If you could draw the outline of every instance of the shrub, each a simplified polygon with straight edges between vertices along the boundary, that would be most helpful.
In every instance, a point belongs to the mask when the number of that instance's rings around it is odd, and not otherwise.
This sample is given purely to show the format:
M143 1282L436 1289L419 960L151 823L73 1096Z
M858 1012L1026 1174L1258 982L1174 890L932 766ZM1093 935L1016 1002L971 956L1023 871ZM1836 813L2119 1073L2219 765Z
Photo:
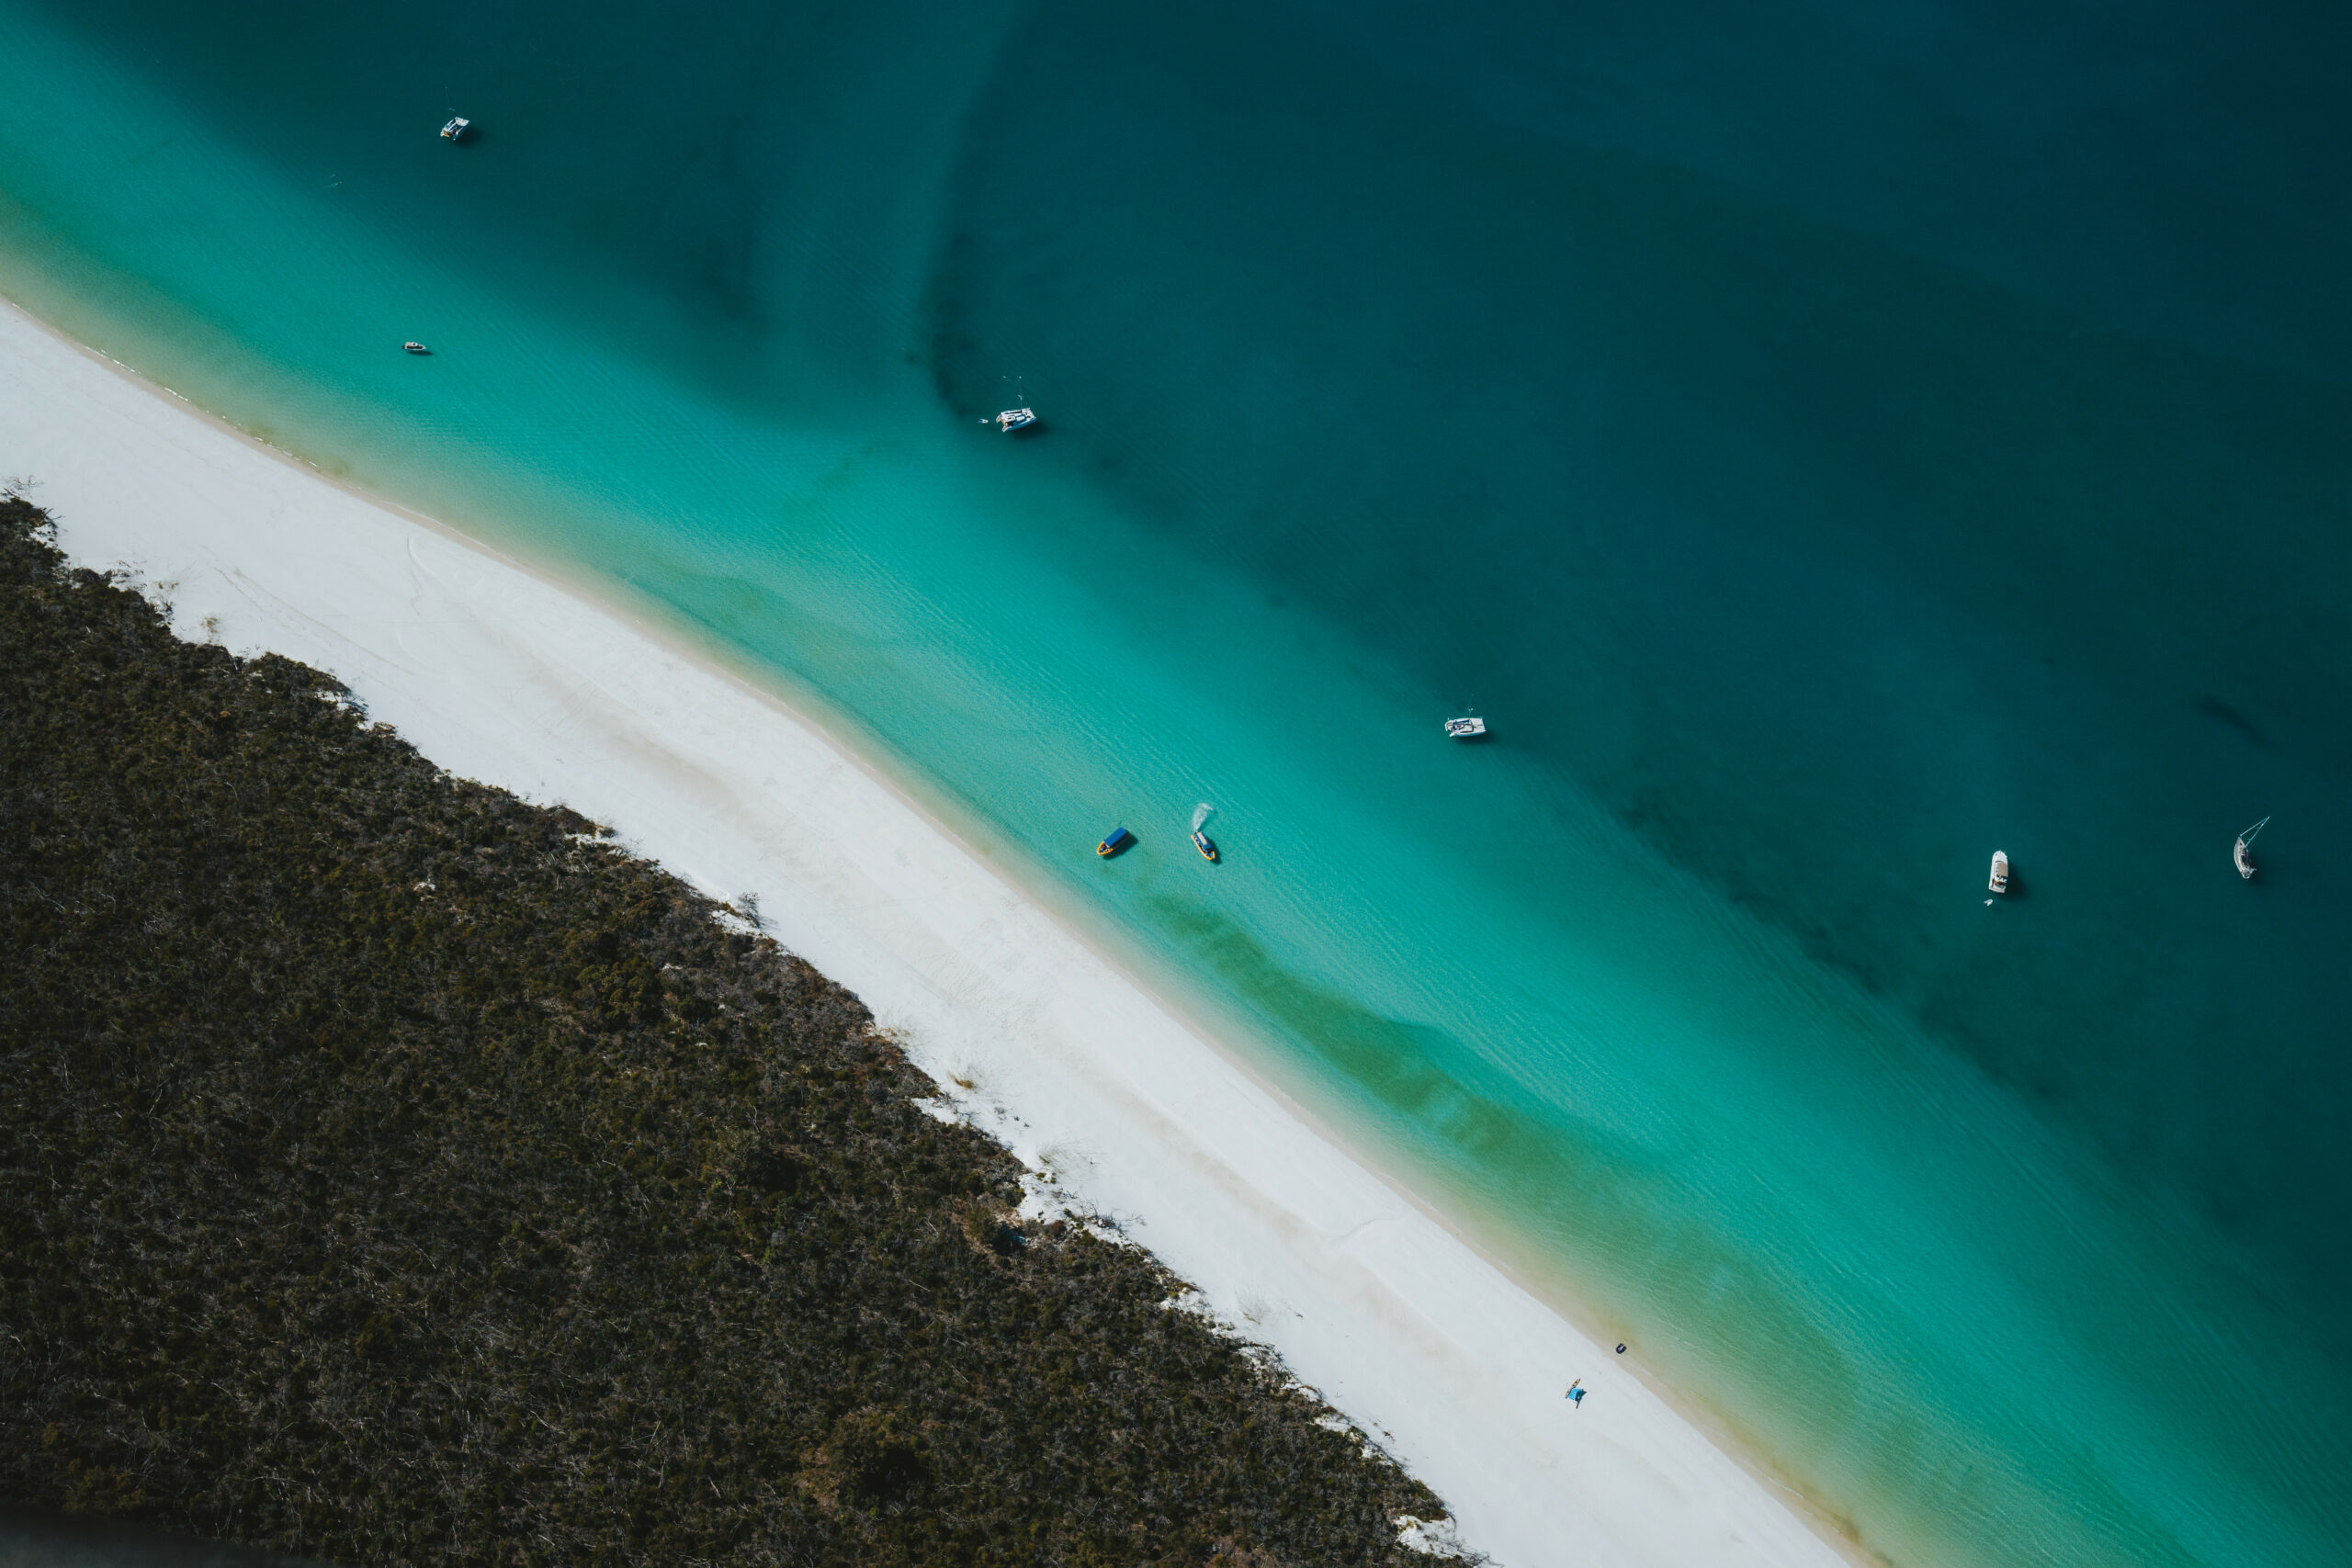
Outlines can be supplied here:
M913 1107L928 1090L854 998L673 879L605 844L593 823L448 776L341 702L332 679L287 660L182 642L138 596L61 562L32 506L0 498L0 1501L101 1513L346 1562L1396 1562L1393 1516L1442 1514L1438 1502L1229 1341L1161 1303L1182 1287L1144 1253L1012 1214L1019 1168L1001 1148Z

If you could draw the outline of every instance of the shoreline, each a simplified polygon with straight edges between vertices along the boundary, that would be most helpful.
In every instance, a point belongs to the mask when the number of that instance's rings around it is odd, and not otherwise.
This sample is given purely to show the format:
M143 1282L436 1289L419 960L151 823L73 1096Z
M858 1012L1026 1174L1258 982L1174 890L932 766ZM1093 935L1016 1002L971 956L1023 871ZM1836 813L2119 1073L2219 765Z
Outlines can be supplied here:
M429 518L367 495L7 306L0 306L0 401L10 434L0 466L40 481L33 499L61 512L60 544L82 564L131 563L174 604L174 623L243 650L267 648L329 671L447 771L576 808L616 829L629 847L722 899L759 893L771 933L865 1000L967 1117L1125 1229L1446 1497L1464 1541L1517 1568L1596 1549L1635 1562L1837 1562L1859 1557L1850 1537L1700 1414L1609 1354L1475 1239L1448 1224L1176 1008L1161 988L1091 941L939 809L713 651ZM1575 1375L1602 1397L1573 1412L1552 1392Z

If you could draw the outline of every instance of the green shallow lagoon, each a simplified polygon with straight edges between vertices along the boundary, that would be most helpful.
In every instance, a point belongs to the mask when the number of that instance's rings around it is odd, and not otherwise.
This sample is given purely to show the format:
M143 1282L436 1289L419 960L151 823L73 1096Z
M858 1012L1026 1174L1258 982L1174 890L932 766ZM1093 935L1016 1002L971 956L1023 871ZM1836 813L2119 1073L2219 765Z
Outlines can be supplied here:
M1540 1282L1554 1283L1896 1563L2326 1563L2352 1560L2352 1159L2337 1126L2347 1083L2352 553L2351 199L2341 189L2343 25L2317 13L2149 16L2119 39L2089 13L1815 6L1764 23L1694 4L1636 18L1301 6L1129 15L1072 7L195 6L0 0L0 288L57 325L326 468L609 592L820 707L1093 933L1230 1027L1258 1065ZM1047 421L1021 442L979 425L1019 387ZM2257 883L2229 873L2231 835L2269 813ZM1496 727L1488 745L1448 747L1436 721L1474 704ZM1181 836L1200 798L1228 860L1204 869ZM2014 857L2018 891L1994 909L1979 891L1993 848ZM1118 820L1145 842L1109 868L1090 849ZM462 148L432 134L453 107L481 129Z

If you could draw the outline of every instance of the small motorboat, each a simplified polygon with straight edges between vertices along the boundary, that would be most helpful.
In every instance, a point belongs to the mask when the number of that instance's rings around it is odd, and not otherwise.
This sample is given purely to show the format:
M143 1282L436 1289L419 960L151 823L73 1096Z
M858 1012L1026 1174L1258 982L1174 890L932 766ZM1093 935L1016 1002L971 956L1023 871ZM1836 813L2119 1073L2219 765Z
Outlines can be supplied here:
M2267 816L2243 832L2236 840L2233 854L2233 864L2242 879L2250 880L2256 875L2256 868L2251 858L2251 846L2255 839L2270 819Z
M1031 408L1024 406L1001 412L995 418L995 422L1005 434L1012 434L1038 423L1038 417Z
M1216 864L1219 860L1219 852L1216 844L1204 831L1204 823L1215 809L1209 803L1202 802L1196 806L1190 823L1190 838L1194 847L1206 861Z
M470 120L462 117L452 117L439 132L442 138L455 142L463 141L470 127Z
M1098 844L1096 852L1098 855L1106 859L1114 857L1133 846L1136 841L1134 835L1124 827L1115 828Z
M1995 894L2005 894L2008 891L2009 880L2009 862L2006 852L1996 851L1992 857L1988 889Z
M1443 730L1447 737L1460 740L1469 740L1486 737L1487 730L1484 718L1474 716L1444 720Z
M407 354L418 355L430 355L433 351L424 344L413 340L403 343L402 347Z

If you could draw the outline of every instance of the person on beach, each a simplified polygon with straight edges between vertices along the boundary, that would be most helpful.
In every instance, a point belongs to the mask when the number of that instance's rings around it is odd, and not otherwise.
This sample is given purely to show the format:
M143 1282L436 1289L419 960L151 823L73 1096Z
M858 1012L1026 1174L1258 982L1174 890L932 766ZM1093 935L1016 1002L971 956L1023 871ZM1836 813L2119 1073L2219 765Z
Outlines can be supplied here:
M1575 1406L1579 1409L1585 1392L1581 1387L1581 1378L1573 1382L1564 1396Z

